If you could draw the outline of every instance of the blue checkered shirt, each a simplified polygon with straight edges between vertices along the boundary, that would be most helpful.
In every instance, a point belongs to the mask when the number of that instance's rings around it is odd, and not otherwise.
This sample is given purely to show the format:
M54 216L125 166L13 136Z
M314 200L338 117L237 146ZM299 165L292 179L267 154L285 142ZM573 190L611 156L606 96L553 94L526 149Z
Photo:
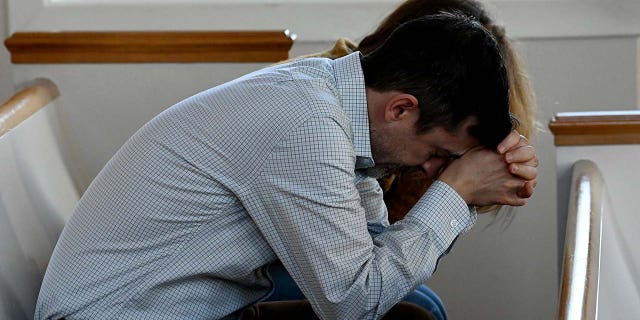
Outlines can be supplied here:
M476 215L456 192L440 181L432 186L404 220L389 226L379 184L369 173L374 164L371 154L366 96L359 52L336 60L306 59L267 68L195 95L164 111L136 132L106 165L85 193L61 235L50 262L37 303L35 319L233 319L242 309L266 297L273 286L265 267L279 258L322 319L373 319L379 317L432 274L438 261L458 236L475 224Z

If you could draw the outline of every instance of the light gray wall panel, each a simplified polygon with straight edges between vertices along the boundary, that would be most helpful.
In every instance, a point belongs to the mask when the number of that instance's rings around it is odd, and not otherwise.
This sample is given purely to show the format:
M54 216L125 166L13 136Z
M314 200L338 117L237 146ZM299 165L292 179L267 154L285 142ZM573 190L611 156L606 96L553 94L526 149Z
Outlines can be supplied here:
M556 164L553 137L547 128L548 122L555 113L565 111L631 109L635 108L636 94L636 40L632 37L619 38L598 38L535 40L520 41L517 46L528 67L538 100L538 119L541 128L533 139L541 164L539 170L539 181L536 192L526 207L515 209L512 218L501 212L496 219L486 215L481 217L478 224L470 234L459 240L449 256L443 259L435 275L429 282L442 297L449 310L452 319L551 319L555 317L558 292L558 280L561 262L559 257L561 250L565 222L564 213L559 213L558 207L565 208L564 199L559 205L556 199Z

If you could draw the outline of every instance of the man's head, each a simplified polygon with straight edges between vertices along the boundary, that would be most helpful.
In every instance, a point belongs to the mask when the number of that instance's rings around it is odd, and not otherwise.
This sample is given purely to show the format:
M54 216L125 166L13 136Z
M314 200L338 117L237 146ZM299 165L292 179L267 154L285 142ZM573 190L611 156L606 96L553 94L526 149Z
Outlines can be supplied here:
M362 58L362 67L367 88L372 128L372 144L376 144L376 135L380 138L398 133L409 124L416 135L428 134L438 127L455 136L468 135L484 146L494 149L512 128L512 118L509 112L509 91L507 74L495 39L480 23L464 15L445 13L412 20L398 27L380 47ZM402 165L413 165L400 161Z

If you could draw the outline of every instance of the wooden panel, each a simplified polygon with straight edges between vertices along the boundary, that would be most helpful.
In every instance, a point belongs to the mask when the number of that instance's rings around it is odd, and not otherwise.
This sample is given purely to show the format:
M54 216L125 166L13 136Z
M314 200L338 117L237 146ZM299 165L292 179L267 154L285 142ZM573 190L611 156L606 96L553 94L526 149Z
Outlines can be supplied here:
M30 116L48 104L53 100L59 96L59 91L56 85L51 81L47 79L36 79L28 84L25 88L21 90L14 95L6 102L0 106L0 136L12 129Z
M559 146L582 145L625 144L640 144L640 110L630 110L628 111L596 112L570 113L560 113L551 120L549 126L555 137L555 145Z
M115 31L79 32L75 31L55 32L16 32L4 42L11 54L12 63L185 63L208 62L274 62L286 59L295 37L286 30L282 31L172 31L168 32L148 31Z

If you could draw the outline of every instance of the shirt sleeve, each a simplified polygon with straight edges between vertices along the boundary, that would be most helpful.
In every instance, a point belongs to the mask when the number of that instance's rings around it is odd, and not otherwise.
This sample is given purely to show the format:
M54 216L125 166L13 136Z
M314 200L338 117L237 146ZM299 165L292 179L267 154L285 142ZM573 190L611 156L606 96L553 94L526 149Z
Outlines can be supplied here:
M374 238L385 230L389 225L387 209L383 197L383 191L377 180L371 177L367 176L365 172L361 171L356 172L355 184L359 194L361 204L365 211L368 230L372 238Z
M292 132L271 154L265 161L260 174L250 189L246 191L243 203L264 237L310 302L318 316L323 319L375 319L380 317L407 294L431 275L440 256L444 254L458 235L472 224L474 215L458 195L444 183L438 183L426 193L413 211L402 221L387 228L374 239L368 232L367 214L354 180L355 154L350 136L343 120L323 115L308 120Z

